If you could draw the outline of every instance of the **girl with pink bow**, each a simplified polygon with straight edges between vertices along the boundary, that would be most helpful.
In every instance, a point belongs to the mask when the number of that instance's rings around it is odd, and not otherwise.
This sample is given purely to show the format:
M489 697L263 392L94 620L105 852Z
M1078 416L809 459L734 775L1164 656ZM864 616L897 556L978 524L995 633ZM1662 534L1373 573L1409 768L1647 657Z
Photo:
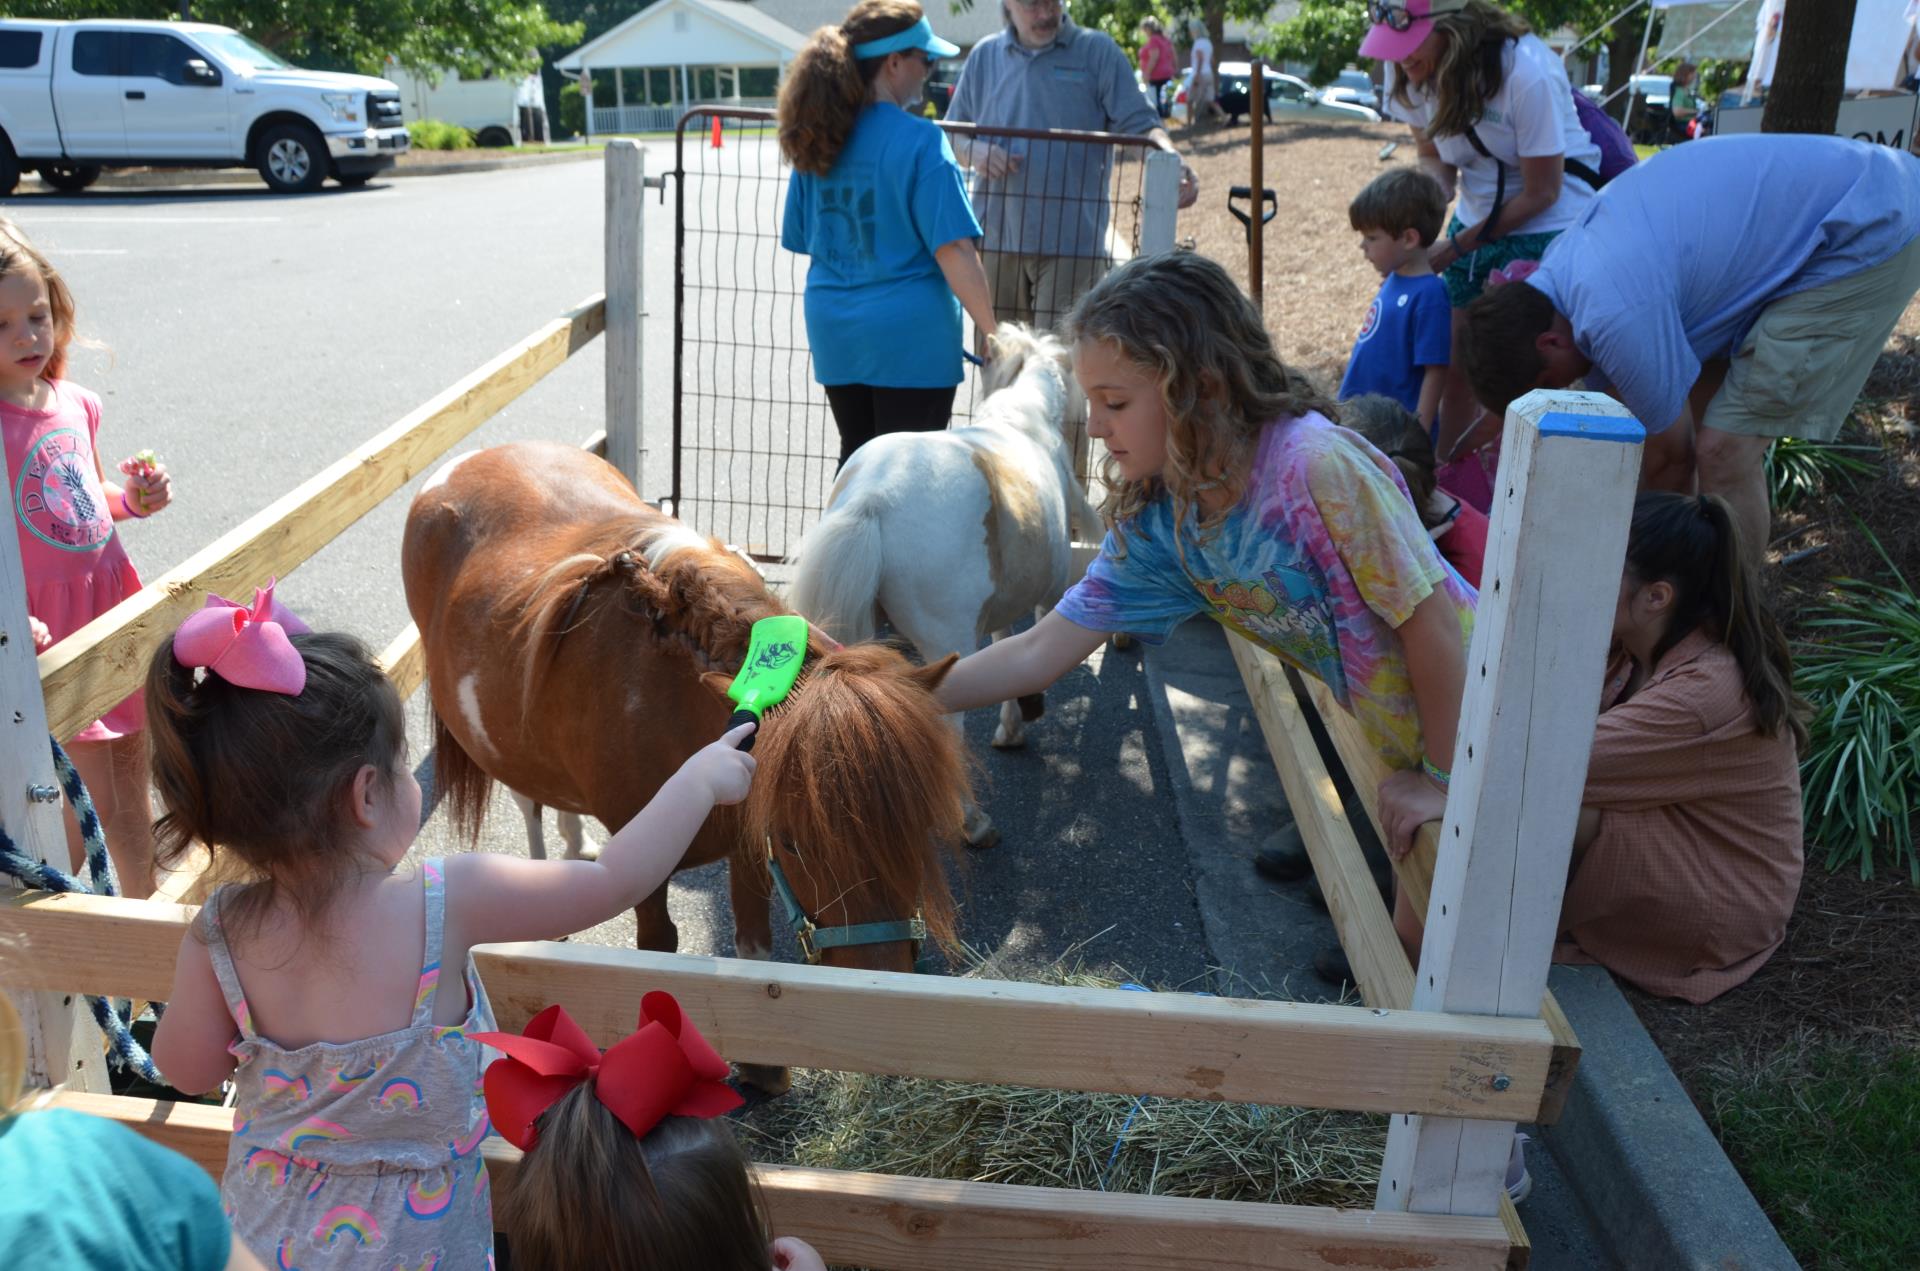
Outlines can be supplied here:
M63 277L12 223L0 217L0 426L26 583L32 637L36 653L46 650L142 588L116 528L118 521L144 518L171 502L170 478L149 451L119 464L125 483L110 481L98 453L100 398L64 378L75 329L75 302ZM142 899L152 892L152 844L148 798L149 778L141 698L136 692L73 737L67 748L96 805L123 895ZM72 867L77 871L84 856L77 824L69 814L68 833Z
M316 633L275 601L271 584L244 607L213 596L156 655L145 682L155 779L165 810L155 827L159 862L169 866L197 843L209 848L214 874L250 880L221 887L203 907L179 947L174 988L151 1051L172 1086L193 1094L234 1082L236 1119L221 1192L238 1237L266 1266L490 1268L494 1226L482 1143L491 1129L480 1083L492 1013L468 952L475 943L551 939L587 929L632 907L663 883L714 806L747 796L755 761L735 747L753 726L748 724L695 754L593 860L537 861L483 853L410 860L421 822L421 790L406 762L403 709L392 684L361 642L344 634ZM698 1107L713 1106L714 1063L705 1061Z

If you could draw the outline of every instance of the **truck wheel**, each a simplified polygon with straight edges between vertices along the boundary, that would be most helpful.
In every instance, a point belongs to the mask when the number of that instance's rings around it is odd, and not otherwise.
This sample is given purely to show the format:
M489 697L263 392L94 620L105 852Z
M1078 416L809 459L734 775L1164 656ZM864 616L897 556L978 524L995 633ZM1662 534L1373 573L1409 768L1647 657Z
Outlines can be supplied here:
M476 144L481 147L490 148L508 147L514 144L512 133L504 127L495 125L479 129L476 138Z
M375 174L370 173L356 173L336 176L337 183L343 188L354 189L363 187L370 182Z
M67 163L41 165L38 170L41 179L54 189L69 193L83 190L92 185L99 177L102 170L99 166Z
M260 140L258 154L258 169L265 183L277 193L304 193L318 190L327 178L330 162L325 143L313 128L299 124L282 124L269 129Z

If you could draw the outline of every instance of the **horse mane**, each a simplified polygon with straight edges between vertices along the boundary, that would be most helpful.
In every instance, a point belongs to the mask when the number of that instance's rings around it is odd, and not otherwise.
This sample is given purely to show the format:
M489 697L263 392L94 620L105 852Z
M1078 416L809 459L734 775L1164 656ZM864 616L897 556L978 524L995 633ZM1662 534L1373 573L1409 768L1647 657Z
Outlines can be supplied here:
M769 839L792 850L787 858L837 884L828 894L839 894L870 878L895 907L894 917L908 917L918 904L933 938L951 946L955 934L953 901L938 848L951 851L959 839L971 788L969 759L932 693L957 658L951 655L930 667L915 667L888 645L865 643L824 650L784 704L771 713L753 752L760 766L744 809L750 842ZM835 925L831 918L815 915L825 925Z
M788 849L788 860L835 883L826 894L837 895L871 880L903 918L919 907L934 938L950 943L954 936L954 905L938 849L958 843L971 788L969 760L932 693L955 659L916 668L894 649L878 644L835 646L814 630L803 672L785 701L766 713L754 752L759 768L743 812L743 842L754 846L771 840ZM509 634L528 659L522 690L529 708L567 633L612 609L616 597L631 619L647 623L657 644L686 654L696 675L732 677L744 660L755 620L790 611L773 597L758 573L709 539L700 551L690 530L648 517L622 515L593 526L566 557L508 590L502 611L519 613Z

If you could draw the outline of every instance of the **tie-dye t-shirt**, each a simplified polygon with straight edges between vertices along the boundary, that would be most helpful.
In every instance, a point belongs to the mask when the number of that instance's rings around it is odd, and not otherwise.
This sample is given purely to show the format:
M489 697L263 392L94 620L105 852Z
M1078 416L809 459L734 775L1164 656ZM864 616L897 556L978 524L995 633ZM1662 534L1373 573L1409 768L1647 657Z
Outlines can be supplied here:
M1414 767L1423 751L1417 708L1397 629L1436 588L1455 598L1464 644L1470 639L1476 594L1442 558L1415 511L1402 479L1387 460L1356 435L1313 412L1265 427L1245 495L1214 536L1202 543L1191 521L1183 533L1184 561L1174 545L1172 500L1163 496L1124 526L1124 548L1111 531L1084 578L1066 593L1058 613L1089 630L1129 632L1148 643L1160 643L1186 618L1204 613L1326 684L1359 721L1380 754L1395 767Z

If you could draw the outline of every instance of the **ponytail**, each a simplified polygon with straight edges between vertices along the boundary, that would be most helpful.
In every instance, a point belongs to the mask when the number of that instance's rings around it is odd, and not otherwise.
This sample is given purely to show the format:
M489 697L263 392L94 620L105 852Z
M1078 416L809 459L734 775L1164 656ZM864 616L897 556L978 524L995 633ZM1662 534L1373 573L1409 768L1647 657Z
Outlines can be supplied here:
M1626 563L1628 571L1641 582L1666 581L1676 590L1676 604L1668 628L1652 653L1655 663L1696 628L1725 644L1736 660L1760 732L1771 737L1789 730L1799 751L1807 749L1806 706L1793 690L1791 653L1786 639L1760 589L1757 574L1744 551L1739 528L1729 506L1717 495L1690 496L1650 491L1638 495L1632 517Z
M870 84L886 59L879 57L860 59L854 55L854 46L903 32L921 20L922 8L909 0L862 0L837 27L818 28L793 62L780 89L776 111L780 150L797 171L823 176L832 170L868 100Z

